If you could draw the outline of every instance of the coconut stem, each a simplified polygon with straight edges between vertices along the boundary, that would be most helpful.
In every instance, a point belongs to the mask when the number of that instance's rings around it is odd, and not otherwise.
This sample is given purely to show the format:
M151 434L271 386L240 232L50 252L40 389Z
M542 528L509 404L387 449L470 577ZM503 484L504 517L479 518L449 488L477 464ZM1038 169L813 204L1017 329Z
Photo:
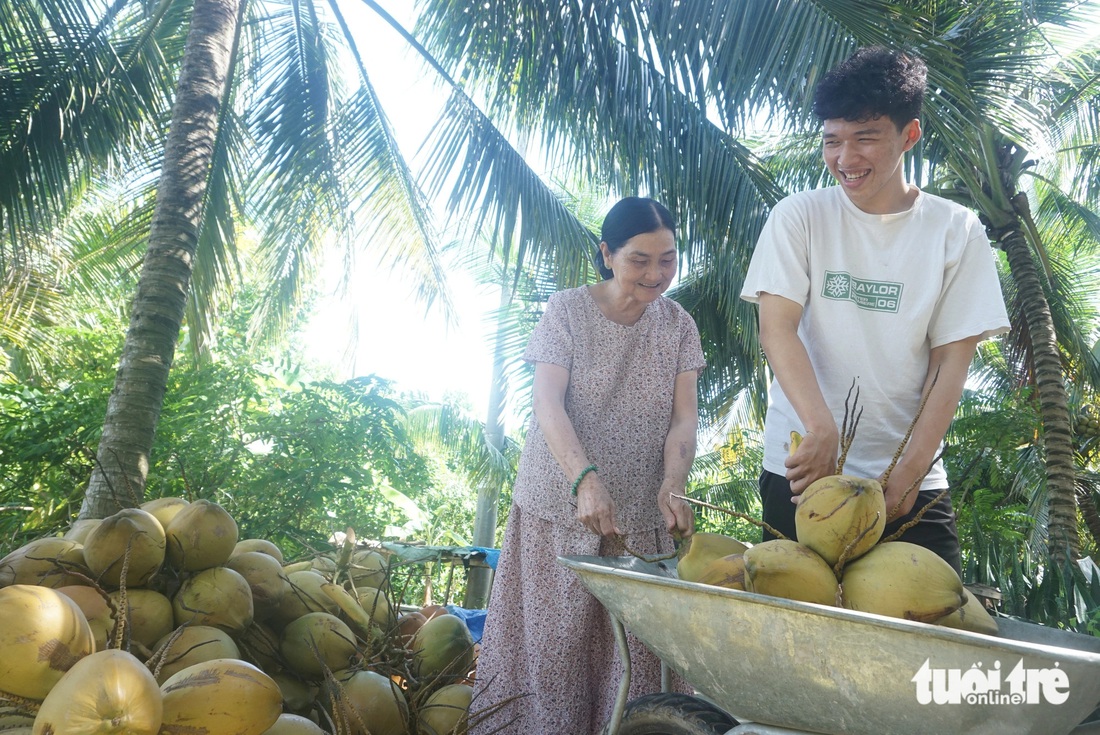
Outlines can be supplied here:
M919 512L909 521L900 527L895 533L888 537L881 540L879 543L883 543L895 541L903 534L918 523L927 511L936 504L949 493L949 488L945 488L931 501L921 508Z
M790 540L783 534L775 529L765 522L743 513L684 496L672 494L672 497L681 499L689 503L714 510L743 519L757 526L765 529L777 538L781 539Z
M854 441L856 429L862 414L862 408L855 412L859 397L859 389L856 384L856 378L853 382L845 399L845 410L842 424L841 437L841 451L835 474L839 475L843 473L843 468L849 450ZM855 391L854 397L851 393Z
M915 428L916 424L924 409L933 389L937 383L940 370L938 366L927 392L923 395L917 411L907 431L882 477L880 482L885 489L888 479L900 458Z
M875 523L870 524L859 533L844 549L833 568L834 574L839 583L842 577L843 570L857 544L863 540L868 534L874 530L877 524L880 514L876 511L876 516Z

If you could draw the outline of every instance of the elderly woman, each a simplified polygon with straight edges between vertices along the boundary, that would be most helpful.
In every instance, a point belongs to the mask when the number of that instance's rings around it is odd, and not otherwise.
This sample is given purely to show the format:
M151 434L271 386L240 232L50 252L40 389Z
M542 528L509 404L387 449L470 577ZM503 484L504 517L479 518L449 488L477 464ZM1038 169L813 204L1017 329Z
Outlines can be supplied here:
M597 259L603 282L553 294L523 356L535 364L533 414L514 487L513 500L486 621L478 667L478 694L472 710L481 712L499 705L497 713L476 725L474 732L573 735L599 732L611 713L622 668L606 612L572 573L555 563L557 555L623 555L627 549L646 555L671 552L674 537L693 533L693 513L681 499L696 449L698 375L705 363L695 322L680 305L662 295L674 278L678 260L672 215L653 199L631 197L621 200L605 215ZM632 697L660 690L660 662L631 638Z

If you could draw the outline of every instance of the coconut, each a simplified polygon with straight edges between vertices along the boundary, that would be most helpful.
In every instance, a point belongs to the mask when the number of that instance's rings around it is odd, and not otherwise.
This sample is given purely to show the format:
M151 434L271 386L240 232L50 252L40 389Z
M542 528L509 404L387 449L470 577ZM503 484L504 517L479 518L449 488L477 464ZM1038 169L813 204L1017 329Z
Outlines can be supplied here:
M245 658L257 664L261 669L270 674L283 670L283 665L279 652L280 642L280 636L273 629L263 622L254 621L249 627L234 636Z
M473 695L473 688L465 684L449 684L431 694L422 706L417 709L417 716L419 735L452 735L452 733L465 733L468 719L468 715Z
M11 585L0 590L0 668L0 691L25 698L41 700L69 669L80 659L94 652L94 637L90 627L79 607L71 598L50 588L27 585Z
M374 671L359 670L337 672L336 676L339 686L331 693L343 715L335 715L334 719L347 721L350 726L348 732L357 735L408 735L408 705L402 690L390 679ZM370 729L364 731L364 724ZM331 698L325 697L326 702Z
M325 731L320 728L317 724L305 717L295 714L285 713L280 715L275 724L264 733L264 735L325 735Z
M89 624L95 640L95 650L100 651L106 649L115 623L114 615L100 591L92 587L78 585L74 586L57 587L57 591L71 598L81 610Z
M332 671L346 669L357 653L354 634L348 625L334 615L322 612L315 612L306 614L288 624L282 634L280 650L289 668L301 676L312 679L322 678L326 669Z
M402 615L397 619L398 643L405 648L410 648L415 633L427 622L426 616L418 611L413 611Z
M85 577L91 573L85 564L82 544L73 540L57 537L46 537L31 541L0 559L0 587L16 584L23 584L53 587L89 584Z
M410 649L413 656L412 671L422 683L435 682L452 682L466 678L473 665L474 641L464 621L453 614L444 614L430 619L420 627L414 635Z
M251 588L246 580L239 573L224 567L216 567L201 571L184 581L172 601L175 625L212 625L223 629L232 634L241 632L253 622L254 613Z
M164 702L163 733L207 733L213 735L260 735L276 722L282 710L282 694L273 679L258 668L244 661L226 658L196 664L181 670L165 681L161 687Z
M830 566L834 566L843 555L847 561L853 561L874 547L882 537L886 522L886 511L883 489L878 481L847 475L832 475L815 480L803 493L795 512L795 522L797 541L818 553Z
M319 689L316 683L306 681L286 671L271 674L282 692L285 710L295 713L305 713L309 711L315 702Z
M276 613L283 597L291 591L290 583L284 574L280 562L271 555L257 551L246 551L231 556L224 566L241 574L251 587L255 619L268 619Z
M370 616L373 623L384 632L388 632L395 628L397 622L396 609L384 590L369 586L357 586L354 590L354 596L359 602L364 611Z
M120 613L129 621L130 638L151 651L159 640L173 630L174 618L172 602L164 595L154 590L141 588L126 590L126 605L128 609L124 609L120 592L112 592L110 595Z
M335 615L340 611L335 601L323 591L323 585L330 583L321 573L310 570L291 571L286 576L291 588L290 592L283 597L274 617L275 621L283 625L310 612L328 612Z
M158 684L162 684L173 675L183 669L196 664L224 658L241 658L239 647L227 633L213 626L195 625L178 629L167 634L157 641L156 648L157 658L150 661L150 666L156 661L160 667L153 671Z
M85 561L92 574L105 587L116 588L120 586L123 564L127 563L126 587L144 587L162 567L165 557L165 533L160 523L152 514L137 508L126 508L106 518L88 533L83 548ZM125 557L129 551L128 564Z
M117 649L109 649L83 657L60 679L45 698L34 722L34 735L103 735L115 733L122 735L157 735L162 724L163 704L160 690L150 671L133 655Z
M238 526L230 514L221 506L209 500L199 499L178 511L165 529L167 540L167 560L172 567L184 571L199 571L223 565L228 559L238 540Z
M95 527L101 523L102 519L80 519L73 522L68 530L64 533L63 538L83 544L88 534Z
M377 588L384 588L388 580L388 563L386 557L375 551L367 549L359 549L352 553L348 570L349 579L354 587L365 586Z
M231 554L231 558L236 555L242 553L256 551L267 554L273 557L282 565L284 558L281 549L272 541L265 539L243 539L238 541Z
M141 504L139 507L155 516L165 529L178 512L190 505L189 501L182 498L169 496L149 500Z

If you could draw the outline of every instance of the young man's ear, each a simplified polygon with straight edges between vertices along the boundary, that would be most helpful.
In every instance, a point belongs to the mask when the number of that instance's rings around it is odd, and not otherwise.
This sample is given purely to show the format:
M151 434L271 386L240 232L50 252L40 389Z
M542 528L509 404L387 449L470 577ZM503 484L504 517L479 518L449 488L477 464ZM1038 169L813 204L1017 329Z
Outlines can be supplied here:
M915 145L922 135L921 125L919 119L914 118L903 128L902 133L905 138L904 151L909 151Z

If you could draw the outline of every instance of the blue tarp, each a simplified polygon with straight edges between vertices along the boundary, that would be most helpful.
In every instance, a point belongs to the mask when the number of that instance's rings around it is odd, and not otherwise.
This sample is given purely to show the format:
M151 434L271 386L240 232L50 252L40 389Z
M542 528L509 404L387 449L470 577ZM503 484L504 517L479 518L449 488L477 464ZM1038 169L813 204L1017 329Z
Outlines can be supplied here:
M469 609L460 607L453 605L447 605L446 608L448 612L464 620L468 628L475 643L481 641L487 611L483 609Z

